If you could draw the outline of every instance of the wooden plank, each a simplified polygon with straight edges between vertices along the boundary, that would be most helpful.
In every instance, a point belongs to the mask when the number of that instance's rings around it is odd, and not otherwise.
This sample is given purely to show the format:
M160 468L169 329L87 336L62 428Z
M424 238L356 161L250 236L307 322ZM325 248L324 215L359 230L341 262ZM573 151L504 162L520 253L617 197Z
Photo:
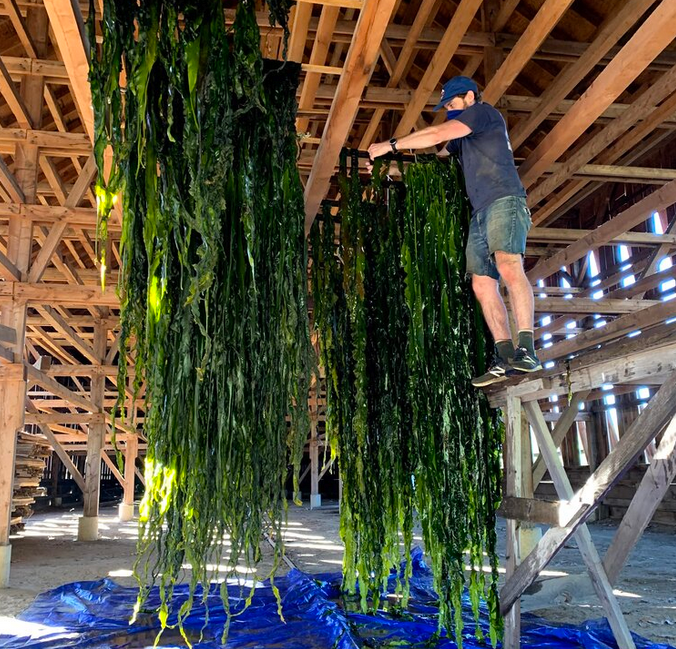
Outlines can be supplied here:
M362 92L370 77L378 55L381 41L397 0L365 0L344 66L344 73L340 78L312 170L305 187L305 208L306 212L305 229L308 233L317 213L321 202L328 190L334 167L357 113Z
M130 506L134 504L135 470L135 465L138 454L138 435L128 435L125 440L124 461L124 482L123 503Z
M658 54L670 44L676 35L676 4L671 0L662 0L658 7L641 24L638 29L618 54L582 95L576 104L556 125L520 166L519 171L524 186L528 188L579 138L605 108L628 87Z
M567 228L543 227L534 226L528 232L528 243L536 243L543 242L547 243L570 244L590 234L594 230ZM667 233L663 234L658 234L650 232L636 232L632 231L622 233L607 241L604 245L651 246L658 246L667 245L671 248L676 248L676 234ZM636 266L636 261L628 260L622 264L630 263ZM589 290L593 292L599 290L592 286ZM545 291L549 287L543 287ZM569 289L574 292L574 288Z
M483 95L485 101L491 104L496 103L511 85L527 63L531 61L533 55L563 15L573 2L573 0L545 0L533 19L529 21L526 29L509 53L496 73L485 88Z
M408 34L400 51L388 82L387 88L395 88L400 85L415 53L415 48L419 37L429 20L433 17L432 13L438 6L437 0L422 0ZM374 113L361 139L360 148L365 149L370 145L385 113L385 109L377 108Z
M628 109L571 155L565 162L556 167L552 166L553 174L545 179L530 192L528 200L531 206L535 205L559 187L567 179L584 168L587 163L603 152L619 137L627 133L636 122L646 119L661 101L676 91L676 67L663 75L644 92Z
M595 591L605 611L611 628L620 649L634 649L634 642L596 548L586 525L582 523L575 533L575 539L589 573ZM545 422L539 405L535 402L524 403L524 407L537 440L539 448L560 499L570 501L574 496L574 491L557 451L556 447Z
M556 448L560 447L565 437L576 419L579 411L579 406L587 397L590 391L586 390L574 394L570 403L560 417L551 433L551 437ZM533 466L532 480L534 489L538 486L545 474L547 470L542 453L535 462Z
M510 133L510 139L515 150L520 146L547 117L558 103L566 98L574 89L593 69L626 32L645 12L653 4L655 0L627 0L608 14L596 32L593 41L579 58L563 69L541 94L538 106L529 116L517 123Z
M452 58L456 52L463 36L467 31L481 4L481 0L461 0L456 8L450 23L423 76L412 96L410 101L395 131L395 137L403 137L411 131L433 92L445 73Z
M502 501L498 511L498 515L508 519L550 526L558 526L560 522L559 509L559 502L541 500L533 498L529 498L506 496Z
M597 299L573 296L569 299L562 297L536 297L534 303L535 313L563 313L588 314L592 313L599 314L627 314L656 305L656 300L614 299L605 297ZM538 288L533 288L536 293Z
M27 375L30 381L36 383L44 388L54 395L62 398L74 405L84 409L90 412L96 412L96 409L92 401L83 394L71 390L40 370L29 364L25 364Z
M673 418L668 426L640 484L604 558L604 566L611 583L615 583L627 559L647 526L650 522L657 508L676 477L676 418Z
M32 283L36 283L40 281L44 272L62 240L62 236L69 224L64 221L54 224L50 232L31 267L28 278L28 282Z
M537 548L518 566L501 590L502 607L506 610L516 602L524 591L532 584L540 573L565 543L588 518L604 496L631 466L652 440L676 414L676 371L674 371L621 438L615 448L603 461L584 486L569 503L567 515L568 522L563 527L551 528L546 532Z
M87 439L87 456L85 466L85 484L83 513L84 517L97 517L99 511L100 475L102 449L105 442L105 423L103 419L90 424ZM107 336L105 327L98 322L95 326L94 347L93 351L97 363L101 363L105 357ZM94 407L99 411L103 410L105 379L102 375L94 375L91 382L91 397Z
M37 284L7 281L9 282L0 282L0 304L14 300L42 304L46 303L76 306L90 306L94 305L103 306L119 307L119 299L115 292L114 287L107 286L104 292L99 286L55 285Z
M2 158L0 158L0 183L11 199L14 203L21 203L25 202L25 195L13 173L10 170Z
M539 350L538 355L542 362L579 352L602 343L665 320L674 316L676 311L674 303L668 302L658 302L654 306L622 316L602 327L589 330L574 337L555 344L551 347Z
M95 352L91 345L84 341L81 337L55 309L49 306L37 306L35 307L50 325L54 327L65 336L69 343L77 349L81 353L88 358L95 364L101 363L101 359Z
M0 92L14 115L20 128L28 129L32 128L32 121L23 100L10 76L9 72L0 58Z
M2 391L2 397L0 401L0 545L9 545L10 521L12 506L16 438L16 433L23 423L23 402L25 394L25 382L21 380L0 380L0 387ZM4 583L4 579L0 579L0 587L7 587L9 583Z
M538 263L535 267L526 273L529 280L533 283L540 279L544 279L555 272L585 256L589 251L594 250L620 234L647 220L654 211L658 211L676 203L676 181L672 181L636 203L563 250L556 253L551 257Z
M332 36L339 14L340 8L332 6L323 6L310 57L310 64L314 66L325 64L327 58ZM308 72L305 76L301 91L298 107L300 111L308 109L313 107L315 96L321 80L321 74ZM296 128L298 132L305 132L308 127L309 120L304 117L296 119Z
M124 489L125 485L125 479L122 475L114 462L112 461L107 452L104 452L102 448L101 458L111 471L111 472L118 482Z
M36 46L26 27L24 20L16 0L4 0L4 8L18 36L20 41L29 57L35 59L39 58Z
M291 23L290 36L288 50L288 60L302 62L302 60L308 35L308 30L310 21L312 14L313 4L306 2L298 2L292 10L294 13Z
M90 142L94 142L94 126L91 91L88 81L89 63L83 40L84 25L78 6L73 4L70 0L51 0L44 5L47 12L53 35L69 77L72 95Z
M0 274L5 280L10 281L21 281L21 276L18 270L14 264L9 260L5 254L0 251Z
M523 498L521 476L522 444L521 425L521 402L518 396L508 395L503 409L506 429L505 434L505 497ZM519 598L514 598L508 606L504 606L502 610L504 618L504 629L503 648L508 649L519 649L520 645L521 625L521 611ZM507 518L506 562L506 574L508 579L514 574L521 561L521 553L519 531L519 525L518 520Z

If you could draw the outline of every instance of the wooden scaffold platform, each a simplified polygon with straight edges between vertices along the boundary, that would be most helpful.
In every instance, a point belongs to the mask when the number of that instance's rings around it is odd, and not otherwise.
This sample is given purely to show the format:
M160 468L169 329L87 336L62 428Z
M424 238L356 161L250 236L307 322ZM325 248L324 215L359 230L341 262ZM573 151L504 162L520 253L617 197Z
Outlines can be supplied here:
M520 629L520 600L523 595L541 589L540 573L572 537L579 549L590 578L567 577L550 580L546 587L550 599L569 588L593 589L599 599L620 649L631 649L635 646L613 590L620 572L676 475L676 325L645 336L625 338L598 350L561 363L531 379L507 382L487 392L493 405L502 408L506 427L505 458L505 496L501 511L507 519L507 580L501 591L501 605L505 620L505 648L512 649L519 647ZM608 384L655 385L659 388L613 449L595 468L582 488L574 491L557 450L590 392ZM601 559L586 524L606 495L630 468L653 441L658 442L657 449L605 556ZM555 397L568 399L568 405L551 431L538 401ZM559 496L557 501L535 498L534 493L547 470ZM539 458L532 464L531 429L538 446ZM550 528L538 539L532 524L547 524Z

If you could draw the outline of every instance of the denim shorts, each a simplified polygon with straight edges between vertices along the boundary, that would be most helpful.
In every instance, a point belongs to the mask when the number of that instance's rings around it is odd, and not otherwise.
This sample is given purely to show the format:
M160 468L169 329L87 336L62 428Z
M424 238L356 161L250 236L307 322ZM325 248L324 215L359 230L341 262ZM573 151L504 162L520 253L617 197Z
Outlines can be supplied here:
M496 280L500 278L495 262L494 253L498 251L515 254L525 255L527 235L532 223L525 197L509 196L497 200L474 214L471 220L466 251L466 269L468 274L488 276Z

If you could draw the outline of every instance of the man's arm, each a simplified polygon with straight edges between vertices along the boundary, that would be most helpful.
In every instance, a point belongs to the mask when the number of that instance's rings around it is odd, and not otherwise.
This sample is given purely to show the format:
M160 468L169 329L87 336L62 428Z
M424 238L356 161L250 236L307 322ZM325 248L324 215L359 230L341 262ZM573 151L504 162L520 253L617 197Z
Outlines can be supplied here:
M397 140L397 149L423 149L432 147L447 141L464 137L472 133L470 128L458 120L450 120L442 124L431 126L421 130L412 133ZM373 159L386 154L392 151L391 146L389 142L373 143L368 150L370 155Z

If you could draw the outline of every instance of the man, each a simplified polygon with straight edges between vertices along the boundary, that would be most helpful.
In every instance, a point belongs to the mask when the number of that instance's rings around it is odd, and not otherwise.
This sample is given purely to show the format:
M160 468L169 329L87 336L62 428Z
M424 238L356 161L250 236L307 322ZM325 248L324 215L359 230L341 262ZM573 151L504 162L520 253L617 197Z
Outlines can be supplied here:
M531 225L530 212L526 204L526 193L517 173L504 119L495 108L483 102L476 83L468 77L458 76L447 81L443 87L440 101L434 110L447 109L447 121L390 141L371 145L368 150L372 159L402 149L425 149L448 141L447 150L458 157L464 173L467 192L472 206L472 214L466 251L467 273L471 275L473 289L495 341L495 354L487 373L472 380L473 386L480 387L504 380L508 374L534 372L542 368L534 350L533 317L534 304L533 291L522 266L527 234ZM518 342L515 350L512 340L506 307L499 291L499 278L504 281L509 293L513 313L518 329Z

